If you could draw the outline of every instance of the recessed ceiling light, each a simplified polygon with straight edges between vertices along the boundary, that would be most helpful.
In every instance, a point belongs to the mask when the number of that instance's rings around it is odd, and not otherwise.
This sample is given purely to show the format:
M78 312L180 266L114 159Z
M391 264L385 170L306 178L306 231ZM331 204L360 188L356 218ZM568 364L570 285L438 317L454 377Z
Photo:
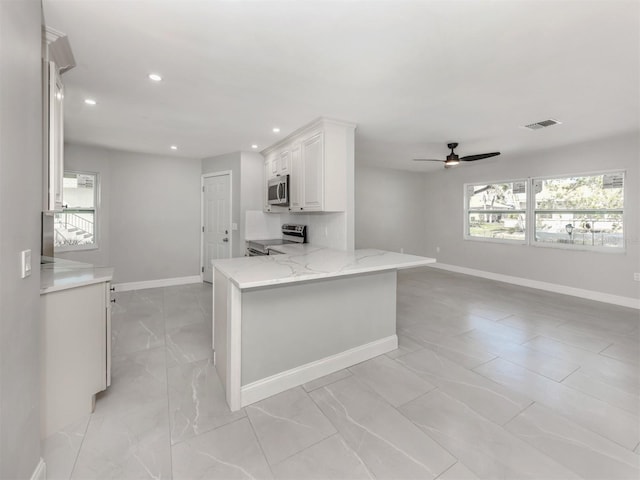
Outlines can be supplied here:
M88 105L95 105L98 103L93 99L89 99L89 98L84 100L84 103Z
M280 132L280 128L276 127L274 127L272 131L275 133L279 133Z
M179 148L175 145L171 145L170 147L172 150L176 150Z
M254 144L252 144L251 147L253 149L257 149L258 147L258 145Z
M160 82L162 79L162 77L158 74L152 73L148 75L148 77L149 79L156 82Z

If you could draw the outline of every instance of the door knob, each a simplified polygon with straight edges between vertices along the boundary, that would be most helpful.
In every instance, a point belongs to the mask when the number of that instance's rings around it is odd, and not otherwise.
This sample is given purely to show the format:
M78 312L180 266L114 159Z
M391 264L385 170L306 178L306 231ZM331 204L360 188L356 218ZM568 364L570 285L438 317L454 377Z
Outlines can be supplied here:
M223 238L222 241L224 242L228 242L229 239L227 238Z

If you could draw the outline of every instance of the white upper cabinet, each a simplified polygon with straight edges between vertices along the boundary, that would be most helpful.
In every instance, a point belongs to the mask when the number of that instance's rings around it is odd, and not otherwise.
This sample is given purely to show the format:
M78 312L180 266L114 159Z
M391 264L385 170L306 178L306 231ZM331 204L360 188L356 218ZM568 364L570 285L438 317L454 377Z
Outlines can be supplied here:
M43 37L44 51L42 66L43 70L43 85L44 127L43 198L43 211L61 211L63 202L64 146L64 117L63 113L64 91L61 75L75 66L75 61L67 36L46 26Z
M299 143L294 143L291 148L290 179L289 193L290 197L290 209L293 211L298 211L303 207L302 190L302 186L303 178L302 174L301 151L301 147Z
M272 165L266 169L273 175L266 177L266 181L278 174L290 174L289 191L290 199L289 212L338 212L346 210L349 179L353 182L354 154L354 139L355 125L345 122L320 118L290 135L275 145L263 151L268 163L270 159L277 163L276 168ZM265 181L265 199L267 185Z
M64 130L63 111L64 89L59 72L54 62L48 62L48 110L46 119L47 123L47 142L46 169L47 173L45 177L47 182L44 209L50 211L61 211L63 203L64 144Z
M302 188L302 195L301 210L322 210L324 204L323 200L324 194L324 181L323 168L324 164L323 145L323 132L317 132L302 142L302 170L304 174L301 180Z

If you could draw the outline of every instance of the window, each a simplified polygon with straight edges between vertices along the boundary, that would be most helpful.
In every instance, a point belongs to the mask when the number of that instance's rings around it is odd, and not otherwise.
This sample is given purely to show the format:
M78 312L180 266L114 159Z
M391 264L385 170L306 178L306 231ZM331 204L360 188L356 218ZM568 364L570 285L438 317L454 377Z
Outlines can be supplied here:
M624 171L552 177L465 185L465 239L473 239L575 249L618 251L624 250Z
M533 180L535 207L535 232L534 241L539 244L561 244L571 246L587 247L624 248L623 226L624 176L622 172L594 175L562 177Z
M517 181L485 184L466 185L466 226L465 237L518 242L523 244L526 240L526 225L527 183L525 179Z
M54 229L55 233L54 245L57 251L65 251L97 248L96 227L98 196L98 177L96 173L74 172L65 171L63 178L63 211L55 215Z

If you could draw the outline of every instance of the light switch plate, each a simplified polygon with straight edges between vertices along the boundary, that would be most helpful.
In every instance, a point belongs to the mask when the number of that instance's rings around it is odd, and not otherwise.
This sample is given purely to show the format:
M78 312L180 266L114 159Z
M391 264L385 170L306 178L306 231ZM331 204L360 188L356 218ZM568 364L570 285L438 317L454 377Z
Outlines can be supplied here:
M232 229L233 231L237 231L238 229L238 224L236 223L232 223Z
M31 251L30 249L21 252L21 278L25 278L31 275Z

